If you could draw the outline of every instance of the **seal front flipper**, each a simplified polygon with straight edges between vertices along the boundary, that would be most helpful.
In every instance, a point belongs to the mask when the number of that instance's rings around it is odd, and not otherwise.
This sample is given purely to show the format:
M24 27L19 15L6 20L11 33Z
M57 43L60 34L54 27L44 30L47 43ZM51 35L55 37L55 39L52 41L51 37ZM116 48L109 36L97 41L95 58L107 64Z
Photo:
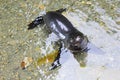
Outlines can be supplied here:
M61 56L62 48L63 47L62 43L60 43L60 47L58 53L58 54L54 61L51 65L50 71L51 70L52 70L58 67L58 66L62 66L61 65L59 61Z
M40 16L38 17L27 26L29 26L28 29L29 30L34 28L38 26L36 25L43 24L44 24L43 16Z
M50 70L56 69L58 67L62 65L59 63L59 60L56 60L53 64L52 62L52 67L51 65Z

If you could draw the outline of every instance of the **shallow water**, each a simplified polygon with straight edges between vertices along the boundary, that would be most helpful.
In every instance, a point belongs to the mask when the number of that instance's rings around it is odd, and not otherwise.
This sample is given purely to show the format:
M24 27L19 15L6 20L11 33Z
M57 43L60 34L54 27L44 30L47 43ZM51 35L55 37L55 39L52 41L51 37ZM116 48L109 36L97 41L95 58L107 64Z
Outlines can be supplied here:
M120 1L118 0L88 0L90 1L84 0L77 0L79 1L73 0L48 0L50 1L44 0L4 0L0 1L0 80L55 80L120 80L120 75L119 77L120 71L120 36ZM61 60L62 66L55 70L51 71L49 71L50 65L54 58L51 54L55 55L55 51L57 51L59 46L58 44L52 42L57 40L55 35L53 33L49 35L49 30L46 31L45 26L45 25L40 28L36 28L32 30L29 31L27 30L28 26L27 26L33 19L47 11L54 10L65 7L69 9L64 13L62 14L64 15L68 18L77 29L85 34L93 45L101 50L102 54L97 51L93 50L87 53L79 55L72 55L70 51L63 50L63 54ZM28 66L23 70L21 66L21 62L27 57L29 59L28 62ZM49 57L44 57L47 56Z

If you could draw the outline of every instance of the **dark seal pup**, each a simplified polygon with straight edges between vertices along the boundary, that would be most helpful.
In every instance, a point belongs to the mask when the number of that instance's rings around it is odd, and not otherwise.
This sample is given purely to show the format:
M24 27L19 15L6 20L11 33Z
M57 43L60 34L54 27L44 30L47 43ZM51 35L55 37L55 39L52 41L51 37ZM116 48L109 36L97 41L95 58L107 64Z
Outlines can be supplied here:
M89 41L88 41L87 37L83 35L84 34L80 32L74 27L73 26L69 20L64 16L61 13L65 11L66 11L66 9L62 9L64 8L54 11L48 11L45 15L37 17L37 18L28 25L28 27L29 25L28 30L35 28L37 25L42 24L46 24L47 27L59 37L62 45L60 47L58 56L57 56L52 65L52 66L51 70L56 68L56 67L60 65L59 60L61 52L61 48L63 47L67 48L73 52L74 53L78 52L80 53L84 51L88 52L86 51L88 51L87 45Z

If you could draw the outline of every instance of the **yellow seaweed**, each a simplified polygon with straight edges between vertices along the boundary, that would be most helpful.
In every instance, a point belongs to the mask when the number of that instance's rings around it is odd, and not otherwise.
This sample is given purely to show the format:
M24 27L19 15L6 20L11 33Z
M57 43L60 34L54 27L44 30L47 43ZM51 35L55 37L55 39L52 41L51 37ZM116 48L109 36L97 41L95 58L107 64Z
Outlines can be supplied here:
M58 50L56 50L47 55L41 58L38 58L37 62L37 66L39 66L43 64L50 63L52 63L56 57L58 53Z

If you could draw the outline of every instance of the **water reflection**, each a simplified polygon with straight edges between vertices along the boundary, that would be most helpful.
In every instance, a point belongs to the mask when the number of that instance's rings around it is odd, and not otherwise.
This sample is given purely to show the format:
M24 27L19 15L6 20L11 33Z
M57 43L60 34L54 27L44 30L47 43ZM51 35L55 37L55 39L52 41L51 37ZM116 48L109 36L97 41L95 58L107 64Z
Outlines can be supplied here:
M79 62L80 66L81 67L85 67L86 65L87 59L86 61L87 53L87 52L78 53L80 52L76 53L73 53L74 56L77 61Z

